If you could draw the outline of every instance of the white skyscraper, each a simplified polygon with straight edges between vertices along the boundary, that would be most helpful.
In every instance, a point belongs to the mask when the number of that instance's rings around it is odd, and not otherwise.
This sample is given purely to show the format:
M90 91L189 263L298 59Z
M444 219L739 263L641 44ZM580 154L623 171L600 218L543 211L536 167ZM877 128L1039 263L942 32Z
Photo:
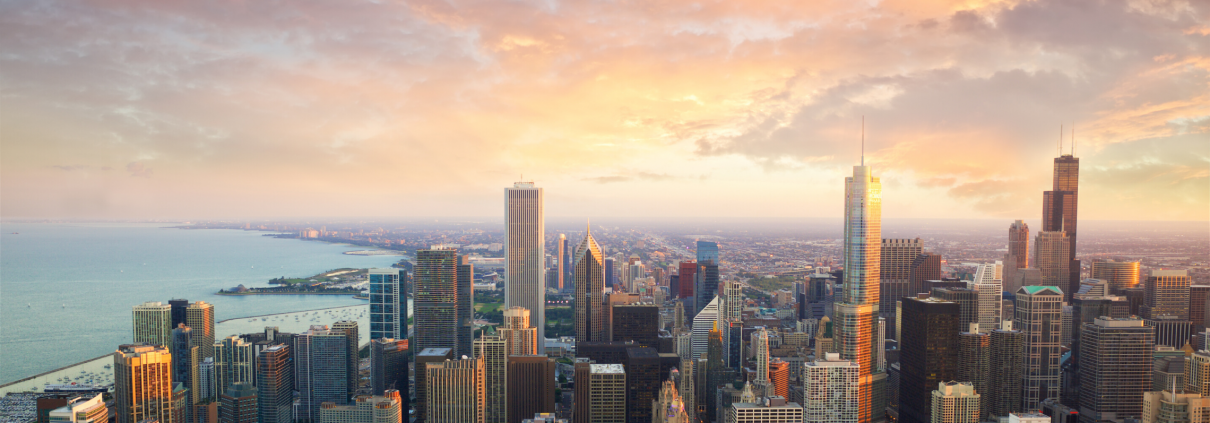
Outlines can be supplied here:
M980 403L981 395L977 393L969 382L940 382L938 389L933 391L931 395L931 423L977 423L981 421L980 410Z
M756 372L751 381L755 390L759 391L758 396L772 396L770 391L772 391L769 381L769 363L770 359L769 346L769 338L767 330L763 327L759 327L752 335L752 351L756 361Z
M138 343L145 343L150 345L167 346L171 345L171 305L159 302L148 302L132 307L133 323L133 342Z
M720 297L716 296L705 308L694 317L692 330L693 334L693 358L696 359L705 355L707 351L708 341L708 335L718 322L719 315Z
M1002 279L1003 264L998 261L993 264L981 264L976 271L974 281L967 281L968 288L978 291L977 310L977 321L979 325L979 333L989 333L993 330L997 330L1002 320L1003 283Z
M513 187L505 189L505 251L506 261L505 308L517 306L530 310L533 325L538 329L538 351L544 351L545 304L545 270L543 264L545 250L544 227L544 205L542 188L536 188L532 182L516 182Z
M803 394L804 422L813 423L858 423L858 401L860 386L859 378L860 366L848 360L841 360L838 353L826 353L824 358L803 365L804 396Z

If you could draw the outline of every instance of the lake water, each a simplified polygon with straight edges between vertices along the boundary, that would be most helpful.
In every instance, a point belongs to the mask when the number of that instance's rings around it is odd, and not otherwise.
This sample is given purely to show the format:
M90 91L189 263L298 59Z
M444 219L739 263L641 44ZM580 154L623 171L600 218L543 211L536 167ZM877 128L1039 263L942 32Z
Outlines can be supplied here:
M241 284L266 287L269 279L280 276L305 277L327 270L344 267L387 267L401 258L397 256L365 256L340 254L358 247L262 236L264 232L229 230L179 230L155 224L52 224L4 223L0 225L0 359L0 384L5 383L114 351L119 344L131 342L131 307L146 301L162 301L177 298L214 303L217 320L361 304L365 302L346 296L217 296L213 292Z

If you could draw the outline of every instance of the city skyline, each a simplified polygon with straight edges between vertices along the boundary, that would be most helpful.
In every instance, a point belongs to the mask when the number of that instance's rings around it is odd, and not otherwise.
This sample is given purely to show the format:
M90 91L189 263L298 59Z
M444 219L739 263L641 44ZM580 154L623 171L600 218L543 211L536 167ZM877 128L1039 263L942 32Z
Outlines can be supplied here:
M250 216L350 216L383 209L405 216L481 216L495 206L497 187L522 177L549 189L549 215L780 217L839 217L839 210L810 206L843 198L842 190L830 183L859 161L861 116L866 116L865 157L889 186L884 206L897 217L1032 217L1042 205L1036 193L1050 182L1049 158L1073 149L1084 165L1081 220L1203 220L1210 205L1207 143L1207 28L1205 4L1179 1L1162 6L1044 0L1027 2L757 4L742 8L718 4L696 8L671 3L634 10L623 5L444 3L347 4L340 8L302 2L281 9L260 5L211 9L197 4L7 3L4 12L4 136L1 177L4 217L49 218L220 218ZM360 209L320 198L359 198Z

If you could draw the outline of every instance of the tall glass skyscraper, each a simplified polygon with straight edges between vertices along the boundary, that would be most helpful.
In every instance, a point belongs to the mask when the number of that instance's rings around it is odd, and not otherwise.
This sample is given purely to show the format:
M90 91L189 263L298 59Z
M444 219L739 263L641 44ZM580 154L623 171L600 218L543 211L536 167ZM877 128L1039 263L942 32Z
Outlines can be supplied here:
M836 335L839 353L842 359L853 361L860 366L859 379L860 389L858 423L877 422L885 419L885 366L875 358L882 356L878 330L880 260L881 248L881 184L879 178L872 177L870 166L854 166L852 177L845 178L846 192L844 242L844 276L842 298L834 307Z
M383 338L402 339L408 338L407 322L406 281L406 271L401 269L387 268L375 268L368 271L370 294L370 339L379 339Z
M530 310L533 321L538 330L539 351L544 351L545 304L545 274L543 262L545 252L543 188L536 188L533 182L516 182L513 187L505 189L505 251L506 263L505 308L517 306Z
M457 275L459 258L456 250L444 249L425 249L416 251L416 264L414 268L415 297L414 326L416 330L411 349L415 351L423 351L428 348L449 348L457 353L459 323L457 309L458 302Z
M600 247L592 236L589 228L584 239L576 250L576 260L574 268L576 277L580 282L575 287L576 294L574 299L576 340L580 342L597 342L608 341L605 337L605 320L603 301L606 273L604 269L605 263Z
M700 241L696 241L696 249L697 247L696 257L698 264L703 264L707 261L713 261L714 264L719 264L719 250L717 242L704 241Z

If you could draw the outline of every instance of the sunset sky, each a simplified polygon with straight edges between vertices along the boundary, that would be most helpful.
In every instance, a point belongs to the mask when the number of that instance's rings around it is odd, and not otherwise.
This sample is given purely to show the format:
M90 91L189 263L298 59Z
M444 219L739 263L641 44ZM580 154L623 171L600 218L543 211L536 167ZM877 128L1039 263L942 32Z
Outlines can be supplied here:
M842 215L843 179L860 160L863 115L866 162L884 182L884 217L1038 219L1063 127L1064 149L1070 150L1072 126L1081 163L1080 219L1210 220L1210 2L1202 0L872 1L835 0L695 1L418 0L414 1L49 1L0 1L0 213L5 218L210 218L359 216L502 216L503 189L522 177L545 188L548 216L830 217Z

